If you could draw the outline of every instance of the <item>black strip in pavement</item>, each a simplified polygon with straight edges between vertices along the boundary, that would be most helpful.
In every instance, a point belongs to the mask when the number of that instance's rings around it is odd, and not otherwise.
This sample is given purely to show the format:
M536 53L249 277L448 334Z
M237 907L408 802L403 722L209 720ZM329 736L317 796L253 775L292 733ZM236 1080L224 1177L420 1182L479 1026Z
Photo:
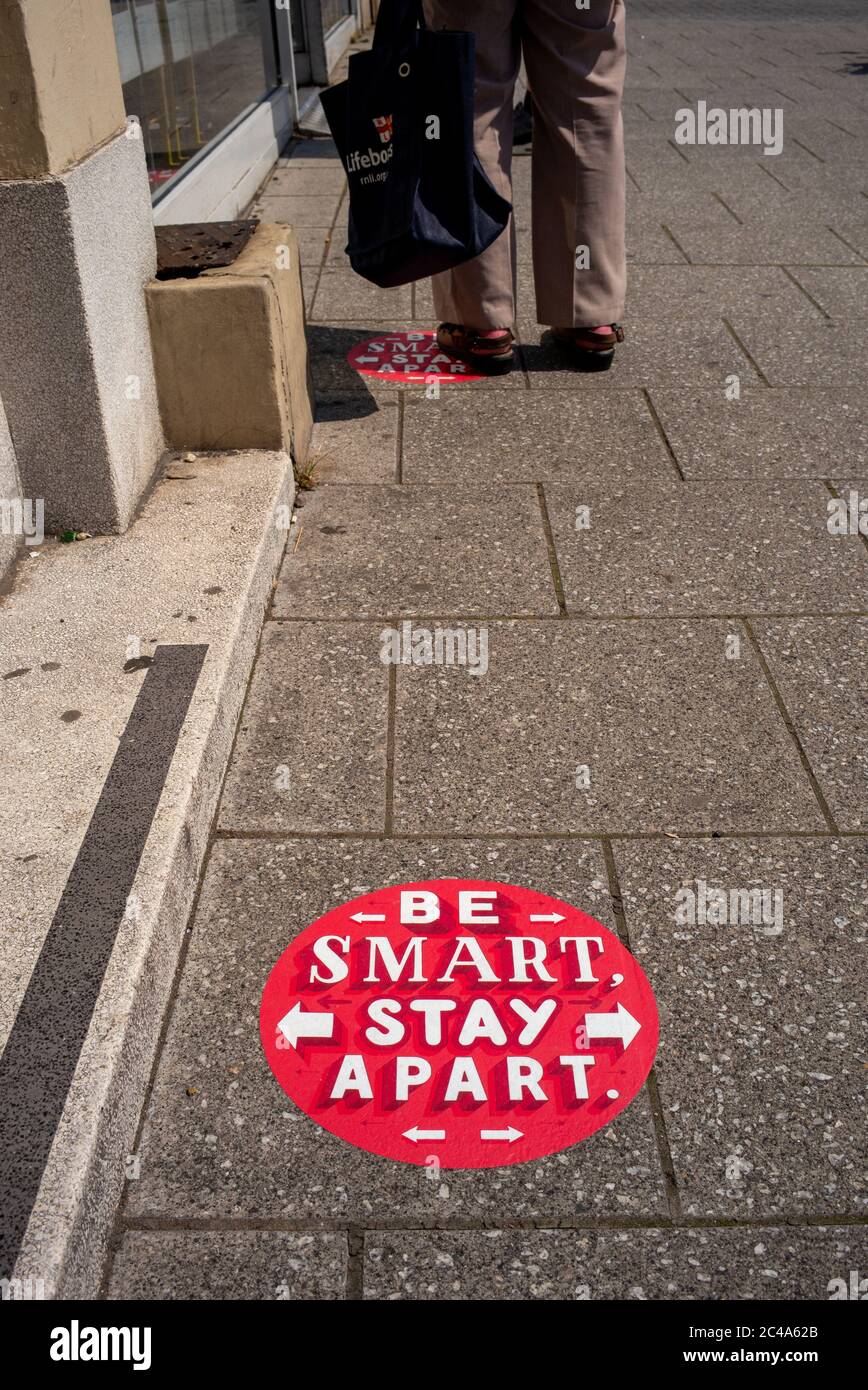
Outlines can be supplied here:
M0 1271L10 1278L28 1224L121 923L127 911L129 895L206 654L207 645L159 645L143 681L14 1022L0 1062Z

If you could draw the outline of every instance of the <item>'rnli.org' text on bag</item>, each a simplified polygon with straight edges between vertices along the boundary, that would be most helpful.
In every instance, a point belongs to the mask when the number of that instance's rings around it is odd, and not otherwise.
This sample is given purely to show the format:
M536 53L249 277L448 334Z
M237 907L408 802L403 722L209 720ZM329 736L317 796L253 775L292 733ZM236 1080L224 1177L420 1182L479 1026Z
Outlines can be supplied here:
M321 93L322 103L349 180L349 233L347 249L353 268L365 278L382 287L398 286L450 268L481 254L506 227L512 206L494 190L473 149L473 107L475 37L472 33L426 29L420 0L381 0L372 49L350 57L347 80Z

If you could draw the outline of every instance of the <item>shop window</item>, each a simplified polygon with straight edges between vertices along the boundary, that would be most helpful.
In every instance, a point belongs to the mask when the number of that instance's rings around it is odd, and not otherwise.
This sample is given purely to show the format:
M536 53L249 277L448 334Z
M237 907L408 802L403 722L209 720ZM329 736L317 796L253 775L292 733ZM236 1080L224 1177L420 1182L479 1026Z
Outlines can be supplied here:
M110 0L127 113L141 121L152 191L157 195L198 154L266 94L269 84L265 57L272 39L269 9L257 0Z

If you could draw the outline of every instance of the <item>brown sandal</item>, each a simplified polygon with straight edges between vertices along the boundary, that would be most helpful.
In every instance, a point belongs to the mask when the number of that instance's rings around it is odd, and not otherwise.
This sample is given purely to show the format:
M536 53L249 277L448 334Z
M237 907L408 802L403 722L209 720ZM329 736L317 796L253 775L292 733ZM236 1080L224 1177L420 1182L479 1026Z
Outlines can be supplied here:
M437 342L442 351L453 357L466 362L480 372L488 374L498 374L508 372L514 363L513 333L505 329L493 337L483 337L476 331L460 325L444 323L439 326L437 333Z
M608 370L614 357L615 344L624 341L624 330L620 324L613 324L611 333L605 334L597 333L588 328L575 327L569 328L552 328L553 339L559 346L569 352L578 367L583 370Z

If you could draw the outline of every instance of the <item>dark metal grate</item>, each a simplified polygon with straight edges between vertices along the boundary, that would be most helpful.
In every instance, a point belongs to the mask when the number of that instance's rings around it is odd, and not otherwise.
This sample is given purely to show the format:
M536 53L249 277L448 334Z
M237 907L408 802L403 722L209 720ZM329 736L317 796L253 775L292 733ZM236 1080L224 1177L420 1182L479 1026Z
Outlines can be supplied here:
M157 279L194 278L205 270L231 265L247 244L259 223L257 219L235 221L155 226L158 260Z

